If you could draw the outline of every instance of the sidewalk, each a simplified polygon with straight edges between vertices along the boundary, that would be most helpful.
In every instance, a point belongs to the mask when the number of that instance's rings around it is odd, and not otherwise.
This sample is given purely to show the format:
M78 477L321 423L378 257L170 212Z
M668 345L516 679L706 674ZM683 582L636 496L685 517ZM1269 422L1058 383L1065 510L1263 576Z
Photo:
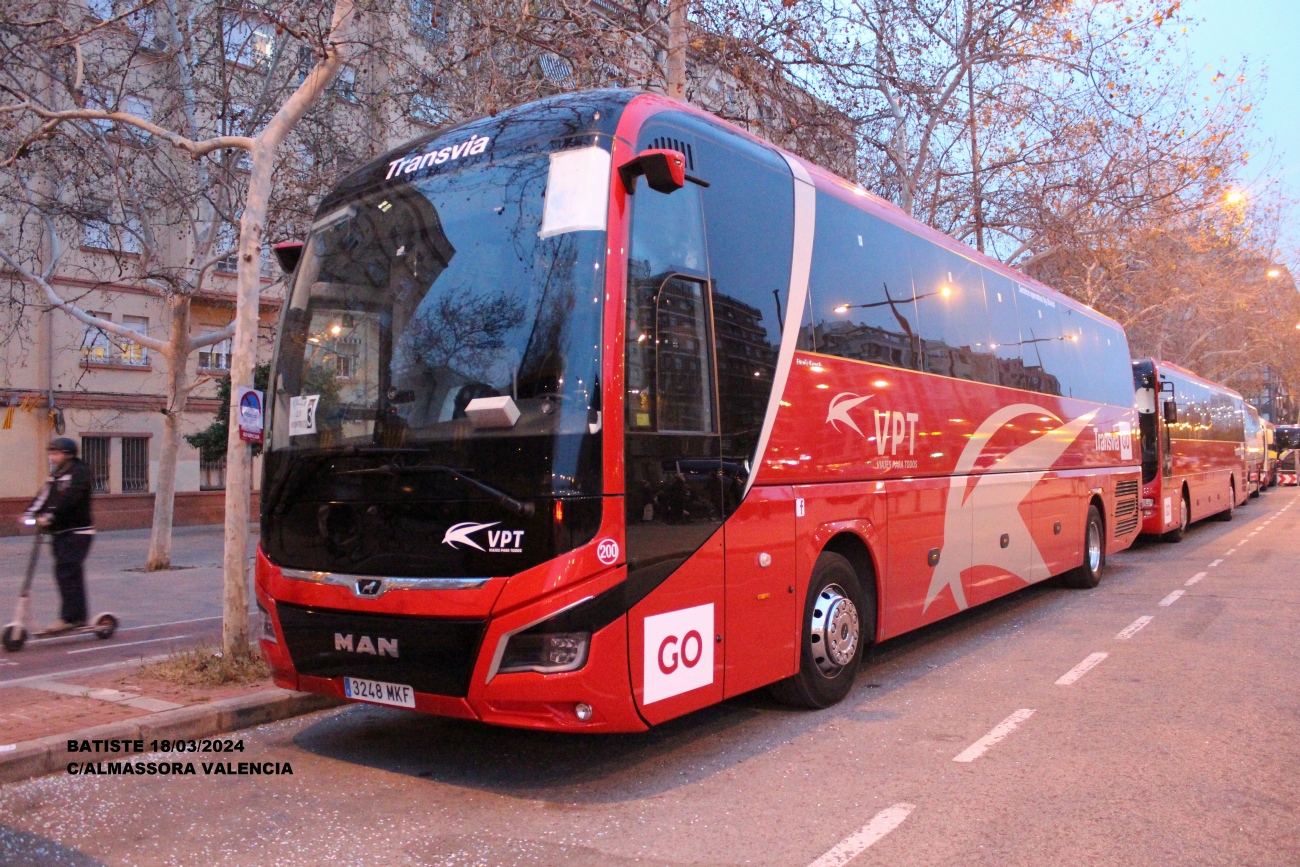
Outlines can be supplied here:
M148 667L136 663L117 666L111 670L66 677L42 677L0 687L0 784L58 771L68 760L68 741L145 739L144 750L149 751L151 739L198 739L337 705L334 699L279 689L268 678L251 683L214 686L181 685L149 676ZM117 760L130 755L114 755Z

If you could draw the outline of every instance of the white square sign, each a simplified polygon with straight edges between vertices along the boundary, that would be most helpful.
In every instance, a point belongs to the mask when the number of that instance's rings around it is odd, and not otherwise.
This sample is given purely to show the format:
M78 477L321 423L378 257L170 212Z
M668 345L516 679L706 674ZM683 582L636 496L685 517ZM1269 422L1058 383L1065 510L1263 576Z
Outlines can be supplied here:
M712 603L644 618L644 703L648 704L711 684L714 678L714 605Z
M320 395L307 395L305 396L291 396L290 401L290 436L304 435L316 433L316 412Z

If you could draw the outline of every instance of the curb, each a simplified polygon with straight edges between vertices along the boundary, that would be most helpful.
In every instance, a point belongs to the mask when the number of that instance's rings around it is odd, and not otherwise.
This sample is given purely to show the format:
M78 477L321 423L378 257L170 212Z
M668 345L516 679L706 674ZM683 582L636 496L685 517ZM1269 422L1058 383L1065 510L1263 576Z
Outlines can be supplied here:
M60 770L69 762L68 740L121 740L192 739L230 732L341 705L346 702L331 697L276 688L271 690L146 715L130 720L98 726L62 735L49 736L15 744L13 749L0 753L0 784L19 782ZM135 753L111 753L114 758L133 757ZM75 753L77 760L86 758L82 753Z

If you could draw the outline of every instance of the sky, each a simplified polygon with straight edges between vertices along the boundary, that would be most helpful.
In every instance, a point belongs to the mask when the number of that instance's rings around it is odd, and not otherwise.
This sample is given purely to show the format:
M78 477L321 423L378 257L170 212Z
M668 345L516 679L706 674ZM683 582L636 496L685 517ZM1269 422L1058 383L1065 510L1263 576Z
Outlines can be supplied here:
M1193 59L1202 69L1211 64L1216 70L1235 71L1245 57L1252 69L1265 72L1266 84L1252 89L1257 98L1252 111L1259 136L1247 172L1247 179L1257 178L1271 163L1284 178L1285 192L1292 198L1300 198L1300 0L1184 0L1182 11L1184 18L1195 22L1187 38ZM1292 207L1284 221L1281 258L1295 272L1300 272L1300 207Z

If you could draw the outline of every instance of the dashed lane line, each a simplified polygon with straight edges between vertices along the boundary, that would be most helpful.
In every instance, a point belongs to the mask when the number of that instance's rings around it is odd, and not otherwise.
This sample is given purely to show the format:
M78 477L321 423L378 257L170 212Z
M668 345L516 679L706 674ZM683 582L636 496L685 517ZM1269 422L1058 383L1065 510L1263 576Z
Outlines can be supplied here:
M1163 607L1167 607L1171 605L1184 595L1185 589L1180 588L1173 591L1157 604Z
M174 641L193 637L192 635L186 634L131 642L107 644L100 646L67 651L68 654L79 654L89 652L94 652L130 646L146 644L167 641Z
M1019 709L1010 715L977 741L957 755L953 760L957 762L967 763L972 762L982 756L993 746L1005 738L1035 713L1035 709Z
M914 804L900 803L883 810L874 816L869 823L858 831L846 838L809 865L809 867L841 867L901 825L915 808Z
M1207 568L1213 568L1221 564L1224 561L1221 559L1216 559L1208 564Z
M1153 616L1144 616L1140 617L1127 627L1116 635L1115 638L1121 640L1125 640L1129 639L1153 620Z
M1193 586L1207 576L1207 572L1203 571L1195 574L1184 583L1188 587Z
M1104 652L1097 652L1090 655L1072 669L1055 681L1056 685L1065 686L1073 684L1081 678L1089 671L1107 658L1109 654Z

